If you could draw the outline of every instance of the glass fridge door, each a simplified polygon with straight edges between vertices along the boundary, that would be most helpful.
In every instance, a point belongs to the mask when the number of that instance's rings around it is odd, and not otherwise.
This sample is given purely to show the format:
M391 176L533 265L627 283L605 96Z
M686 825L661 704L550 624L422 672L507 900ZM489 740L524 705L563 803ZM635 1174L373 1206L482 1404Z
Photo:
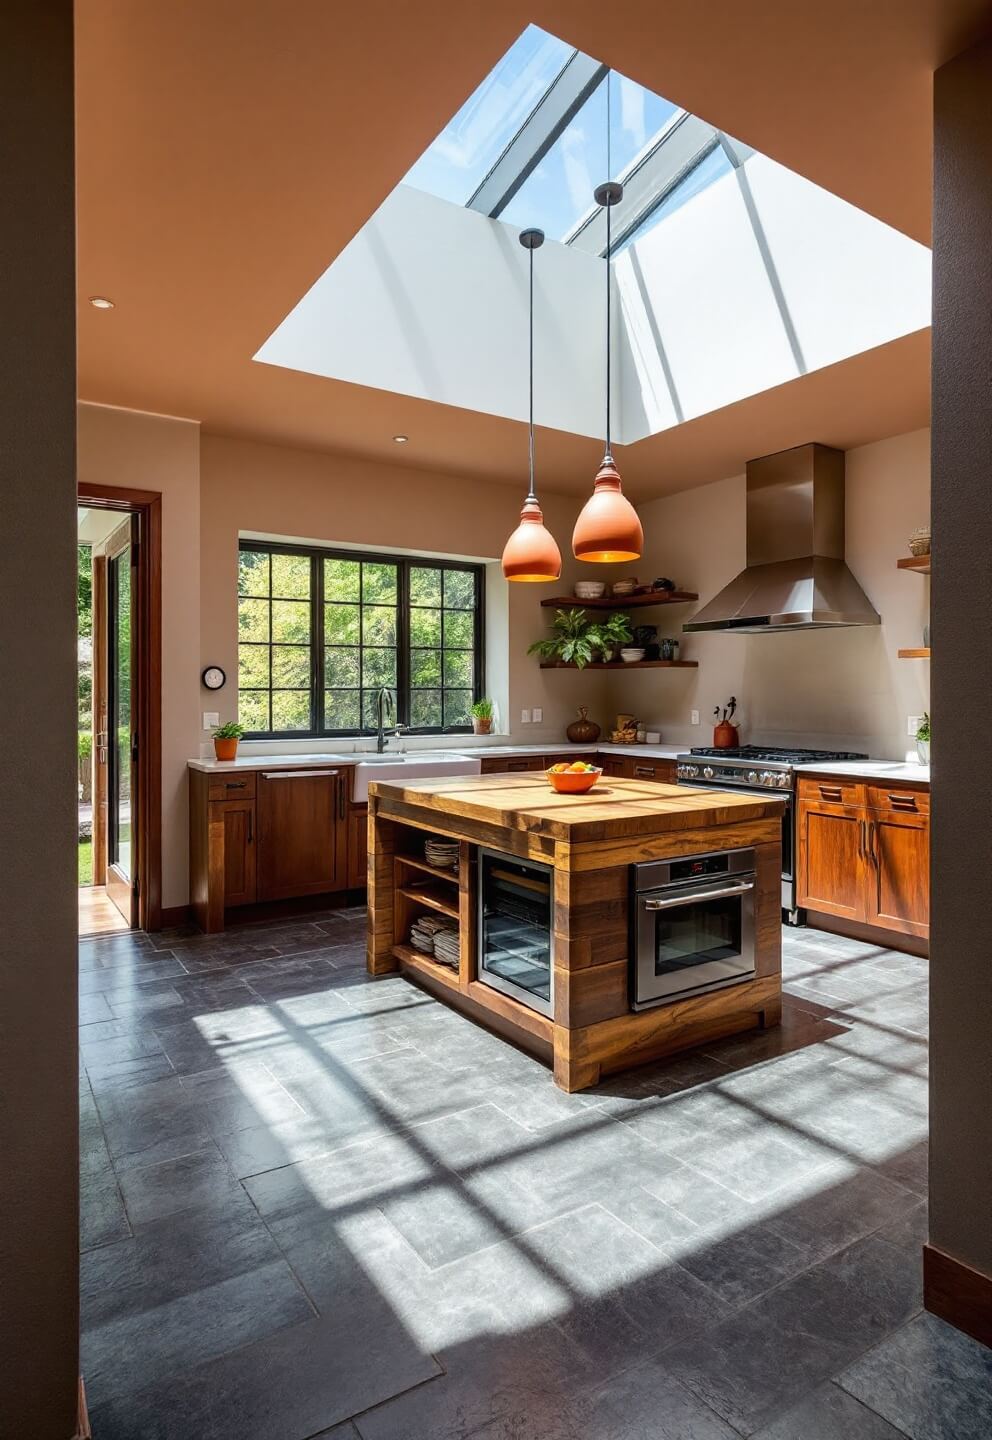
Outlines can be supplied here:
M493 852L480 850L480 908L479 979L544 1014L552 1015L552 993L551 932L553 873L550 867L524 862Z

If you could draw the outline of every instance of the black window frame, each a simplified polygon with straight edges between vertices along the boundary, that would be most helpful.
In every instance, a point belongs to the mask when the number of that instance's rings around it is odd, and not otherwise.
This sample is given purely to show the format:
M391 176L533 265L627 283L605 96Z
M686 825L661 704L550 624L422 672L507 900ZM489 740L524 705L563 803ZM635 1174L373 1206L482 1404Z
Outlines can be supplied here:
M397 567L396 714L391 725L400 725L410 735L455 734L472 733L472 724L427 727L410 725L411 688L410 683L410 570L423 568L471 573L474 582L472 703L481 699L485 692L485 565L456 559L239 539L238 552L281 554L310 559L310 725L307 729L245 731L244 739L360 738L375 734L375 726L363 725L346 728L327 727L324 723L325 689L325 633L324 560L337 560ZM251 642L272 647L271 633L269 641ZM444 651L442 636L441 656L442 672ZM360 639L357 647L360 654L364 647ZM239 662L239 713L241 687ZM360 707L363 691L358 689ZM444 685L442 673L442 714Z

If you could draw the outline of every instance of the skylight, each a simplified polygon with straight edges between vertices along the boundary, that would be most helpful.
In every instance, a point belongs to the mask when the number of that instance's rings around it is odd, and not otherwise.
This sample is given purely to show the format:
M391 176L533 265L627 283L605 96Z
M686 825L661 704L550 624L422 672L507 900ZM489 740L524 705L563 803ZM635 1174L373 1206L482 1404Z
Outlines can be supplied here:
M537 224L553 239L603 253L605 238L595 224L594 188L608 178L637 177L636 191L614 218L618 240L629 240L642 222L655 224L734 165L734 150L713 158L721 139L717 132L629 78L608 71L605 66L532 25L527 28L406 176L404 182L448 201L467 206L519 228ZM671 207L666 199L677 190L679 203ZM699 168L691 186L687 174Z

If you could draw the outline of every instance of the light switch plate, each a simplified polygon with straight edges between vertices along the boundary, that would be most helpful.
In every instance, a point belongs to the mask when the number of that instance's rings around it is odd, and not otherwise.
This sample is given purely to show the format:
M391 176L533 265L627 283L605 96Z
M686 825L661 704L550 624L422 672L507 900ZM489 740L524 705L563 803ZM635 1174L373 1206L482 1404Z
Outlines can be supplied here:
M537 724L543 721L543 708L534 708L532 711L532 715L533 723Z
M527 724L531 723L531 711L528 709L521 709L521 724Z
M691 712L691 718L690 722L693 726L700 724L699 714L698 710L693 709Z
M219 712L203 712L203 730L209 730L218 728L220 724Z

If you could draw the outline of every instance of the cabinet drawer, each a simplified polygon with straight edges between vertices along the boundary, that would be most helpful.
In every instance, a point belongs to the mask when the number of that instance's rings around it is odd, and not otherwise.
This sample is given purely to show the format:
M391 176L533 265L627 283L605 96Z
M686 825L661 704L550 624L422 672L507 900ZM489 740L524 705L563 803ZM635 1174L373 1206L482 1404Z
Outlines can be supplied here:
M256 771L244 773L229 773L210 777L208 785L208 797L210 801L254 799L256 795Z
M869 807L883 811L911 815L930 815L930 794L928 790L897 785L887 786L870 783L867 787L867 803Z
M517 757L495 757L482 760L482 773L502 773L540 771L544 769L544 760L542 756L519 756Z
M861 805L865 804L865 785L862 781L825 777L799 776L799 800L820 804Z
M661 783L674 783L675 777L675 767L674 762L662 760L648 760L642 761L634 759L628 773L632 779L646 779Z

